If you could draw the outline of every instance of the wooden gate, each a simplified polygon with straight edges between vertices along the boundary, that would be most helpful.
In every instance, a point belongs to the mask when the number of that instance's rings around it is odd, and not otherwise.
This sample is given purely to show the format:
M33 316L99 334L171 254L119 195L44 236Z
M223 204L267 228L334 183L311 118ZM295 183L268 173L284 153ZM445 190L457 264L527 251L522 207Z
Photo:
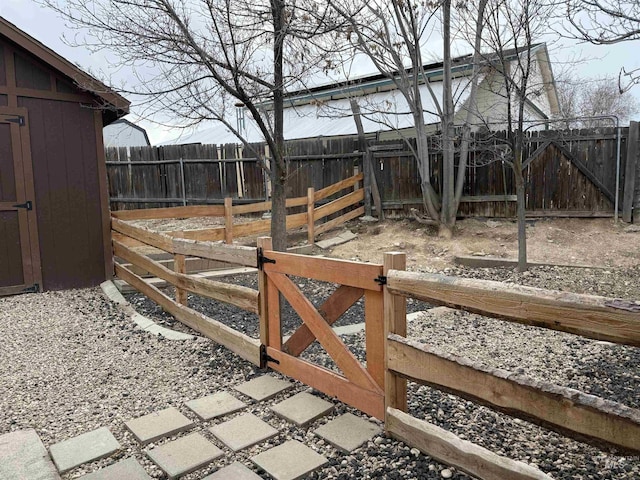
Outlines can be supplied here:
M38 291L41 284L40 261L35 206L35 197L26 109L18 108L0 107L0 295L7 295L29 291Z
M294 378L328 395L333 396L370 415L384 420L384 324L383 320L382 265L370 264L276 252L271 250L271 239L261 237L259 244L260 317L262 350L261 359L262 367L268 367ZM361 296L365 296L366 367L362 365L331 327ZM338 284L337 289L317 309L288 276L293 275ZM279 306L279 293L283 296L302 319L303 324L283 343ZM340 370L342 374L298 358L314 341L318 341Z

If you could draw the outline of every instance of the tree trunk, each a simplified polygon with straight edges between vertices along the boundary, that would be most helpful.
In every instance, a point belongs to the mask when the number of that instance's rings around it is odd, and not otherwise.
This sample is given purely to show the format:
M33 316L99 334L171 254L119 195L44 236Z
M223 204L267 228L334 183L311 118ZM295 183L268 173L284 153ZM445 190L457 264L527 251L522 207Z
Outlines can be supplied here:
M518 265L517 269L519 272L523 272L527 270L527 256L526 233L525 201L525 188L524 179L521 171L519 172L515 172L517 203L517 215L518 237Z
M275 149L273 153L272 176L272 204L271 233L274 251L285 251L287 246L286 217L286 169L284 139L283 100L283 52L284 30L284 4L282 0L271 0L272 11L274 26L274 83L275 87L273 93L274 137Z
M457 213L461 199L465 180L469 154L469 148L471 140L471 130L470 126L473 121L474 117L478 115L476 101L478 88L480 65L482 38L482 34L484 26L484 13L488 0L480 0L476 20L476 26L474 43L473 64L470 93L467 102L467 113L465 121L460 149L459 163L458 168L458 175L456 181L454 210Z
M442 120L443 154L443 171L441 221L439 236L446 238L452 238L456 215L454 207L455 200L454 191L454 163L453 116L452 83L452 66L450 45L451 39L451 0L443 0L443 40L444 44L443 57L443 113Z
M433 189L430 182L429 154L428 141L421 113L414 116L414 122L416 127L417 159L418 166L421 182L421 188L423 201L423 205L428 215L435 221L439 222L438 206L437 206Z

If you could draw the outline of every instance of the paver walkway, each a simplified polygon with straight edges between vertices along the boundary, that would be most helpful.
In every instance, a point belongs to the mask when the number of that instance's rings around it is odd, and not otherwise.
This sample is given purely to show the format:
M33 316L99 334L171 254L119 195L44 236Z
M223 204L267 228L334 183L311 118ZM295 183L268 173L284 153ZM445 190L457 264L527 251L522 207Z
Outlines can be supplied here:
M288 390L295 385L267 374L242 384L234 387L235 392L214 392L210 395L188 401L179 409L172 407L126 421L125 426L133 435L140 451L133 455L145 455L171 478L176 478L207 467L201 478L205 480L229 479L250 480L261 478L272 478L276 480L297 480L329 462L323 455L296 440L278 440L279 431L267 422L277 418L267 412L264 418L247 411L252 405L268 401L278 394L288 395ZM349 452L365 443L382 430L370 421L350 414L342 415L320 425L316 421L332 412L335 405L305 391L290 395L285 399L271 405L270 410L297 428L317 427L314 432L342 451ZM114 455L122 447L106 426L50 446L49 452L60 473L72 472L75 468L106 457L106 466L84 476L82 480L102 480L118 478L133 480L146 480L151 478L135 456ZM0 479L59 480L59 476L35 431L29 430L0 436ZM270 440L272 448L259 448L259 453L243 463L233 462L235 452L266 444ZM144 446L152 442L156 444L145 450ZM207 476L212 467L218 469ZM198 417L193 422L190 417Z

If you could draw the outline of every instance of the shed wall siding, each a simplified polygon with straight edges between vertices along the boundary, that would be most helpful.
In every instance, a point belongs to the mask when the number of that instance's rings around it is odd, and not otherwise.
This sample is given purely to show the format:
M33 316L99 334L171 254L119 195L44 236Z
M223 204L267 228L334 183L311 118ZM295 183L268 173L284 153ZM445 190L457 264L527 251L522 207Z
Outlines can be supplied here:
M78 103L20 97L19 105L27 108L29 113L31 145L36 195L35 199L37 212L44 289L51 290L85 287L99 284L105 276L96 144L93 110L81 107Z

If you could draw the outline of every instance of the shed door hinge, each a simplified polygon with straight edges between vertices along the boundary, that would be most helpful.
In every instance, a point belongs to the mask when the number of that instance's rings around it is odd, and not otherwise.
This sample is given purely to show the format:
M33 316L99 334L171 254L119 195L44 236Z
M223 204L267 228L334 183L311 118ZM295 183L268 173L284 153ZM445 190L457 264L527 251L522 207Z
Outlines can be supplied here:
M36 283L32 285L32 286L24 288L22 291L22 293L38 293L40 290L39 284L37 283Z
M14 208L23 208L29 211L31 211L33 208L32 201L27 201L27 202L20 204L13 205Z
M25 118L22 116L16 116L18 117L9 118L2 120L6 122L14 123L18 124L20 126L24 126L25 124Z
M271 357L267 354L266 345L265 346L264 344L260 346L260 368L263 369L267 368L267 363L270 362L277 364L281 363L277 360Z
M382 286L387 284L387 277L382 275L379 275L378 277L374 279L374 283L375 282Z
M276 260L268 258L263 255L263 249L258 247L257 252L257 261L258 269L262 271L265 263L270 263L275 264Z

